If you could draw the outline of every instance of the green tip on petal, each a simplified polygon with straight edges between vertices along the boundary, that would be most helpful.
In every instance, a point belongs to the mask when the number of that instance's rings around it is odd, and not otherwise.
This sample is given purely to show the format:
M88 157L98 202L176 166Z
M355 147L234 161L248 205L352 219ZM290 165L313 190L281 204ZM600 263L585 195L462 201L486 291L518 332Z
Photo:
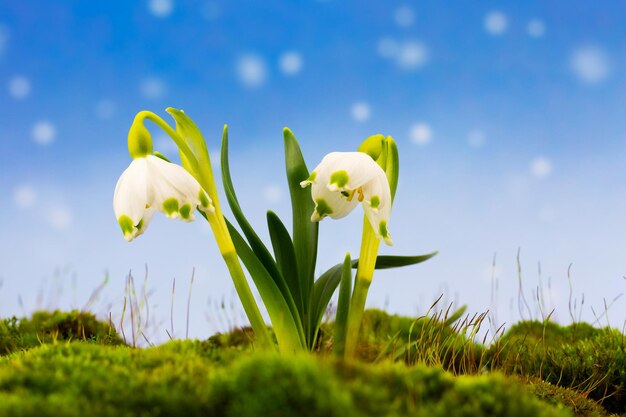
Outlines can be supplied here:
M167 216L167 217L174 218L178 215L179 211L179 203L177 199L172 197L167 199L163 201L163 209Z
M306 180L300 182L300 186L303 188L304 188L310 185L315 182L316 176L317 178L317 174L314 170Z
M191 215L191 206L188 202L181 207L180 208L179 212L181 216L182 219L190 221L194 219Z
M384 240L387 245L391 245L394 243L393 242L387 228L387 224L386 221L381 221L379 224L379 234Z
M311 218L312 221L316 222L321 220L328 215L333 213L331 208L325 200L320 198L315 200L315 204L316 204L314 212Z
M377 196L372 196L370 200L370 205L372 209L376 209L379 207L380 203L380 198Z
M130 241L132 238L134 234L135 228L133 220L128 216L127 215L123 215L119 217L118 222L123 232L125 238Z
M349 179L349 175L347 171L343 170L339 170L331 174L329 184L330 182L330 187L331 191L335 191L344 187L348 184Z

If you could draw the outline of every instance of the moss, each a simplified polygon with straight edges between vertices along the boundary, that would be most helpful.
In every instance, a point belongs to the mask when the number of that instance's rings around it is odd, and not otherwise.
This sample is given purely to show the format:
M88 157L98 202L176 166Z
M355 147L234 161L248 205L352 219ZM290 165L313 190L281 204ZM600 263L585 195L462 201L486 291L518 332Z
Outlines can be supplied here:
M439 416L567 416L569 412L539 401L513 379L507 379L500 375L470 376L459 378L439 368L385 363L376 365L361 363L340 363L330 358L311 355L282 356L251 352L223 361L207 357L202 342L176 342L148 349L137 349L81 343L60 343L42 346L0 358L0 415L43 416L97 416L261 416Z
M48 343L75 340L81 340L99 344L118 345L123 343L114 328L107 323L99 320L91 313L74 310L69 312L56 311L52 312L42 311L35 312L30 318L19 319L14 317L0 321L0 355L8 354L17 350L26 349Z
M501 369L507 372L538 378L555 385L573 389L597 401L607 410L614 413L626 413L626 337L618 331L607 328L595 328L587 324L579 323L568 326L560 326L552 322L521 322L514 326L490 349L488 354L492 368Z
M367 362L379 361L383 359L390 359L396 361L402 361L408 364L424 364L441 366L445 369L457 373L476 373L481 367L484 351L484 346L473 341L469 334L472 330L472 326L464 325L465 321L459 324L454 324L461 315L453 315L448 318L439 316L415 318L393 315L377 309L371 309L364 312L360 338L357 348L357 354L360 359ZM317 350L330 351L332 347L333 323L326 323L321 327Z
M558 405L559 404L565 405L571 408L577 416L584 417L608 417L609 413L604 408L594 401L589 399L583 394L572 389L557 386L537 378L525 378L524 381L529 390L537 397L552 404Z

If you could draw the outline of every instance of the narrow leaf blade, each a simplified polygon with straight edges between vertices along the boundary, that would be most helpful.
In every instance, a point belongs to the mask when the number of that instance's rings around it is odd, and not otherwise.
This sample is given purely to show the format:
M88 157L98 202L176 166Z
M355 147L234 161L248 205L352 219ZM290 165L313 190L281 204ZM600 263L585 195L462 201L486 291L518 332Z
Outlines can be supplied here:
M272 278L281 292L293 316L298 318L298 323L302 328L302 322L295 304L294 299L285 281L269 251L258 236L243 213L234 190L231 177L228 158L228 131L225 126L223 133L221 155L221 166L224 189L229 205L234 216L249 243L250 247L258 259Z
M285 161L287 178L291 199L293 223L293 241L301 284L303 303L308 306L313 288L314 277L317 253L318 231L318 223L310 221L314 206L309 189L303 189L299 183L309 177L309 172L296 139L291 130L285 127L284 132Z
M238 255L248 270L262 299L270 317L274 331L278 340L281 350L293 351L302 349L306 346L304 335L301 329L298 325L298 318L291 315L289 307L280 290L266 269L239 233L228 220L227 225L233 240L234 245Z
M286 228L278 216L273 211L268 211L267 216L268 227L273 248L277 264L289 288L302 319L305 320L305 314L302 293L301 283L299 279L295 251L291 238Z

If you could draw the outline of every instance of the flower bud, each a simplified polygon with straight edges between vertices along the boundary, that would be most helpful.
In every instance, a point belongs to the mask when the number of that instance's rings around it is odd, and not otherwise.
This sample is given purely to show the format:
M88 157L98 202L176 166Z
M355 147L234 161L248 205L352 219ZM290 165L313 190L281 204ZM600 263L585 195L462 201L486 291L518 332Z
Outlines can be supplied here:
M144 157L152 154L153 150L151 135L150 133L143 123L143 118L135 118L128 134L128 149L130 154L133 159Z
M377 161L383 151L383 148L385 144L385 136L381 134L377 134L369 137L362 142L358 149L359 152L365 153L372 157L373 160Z

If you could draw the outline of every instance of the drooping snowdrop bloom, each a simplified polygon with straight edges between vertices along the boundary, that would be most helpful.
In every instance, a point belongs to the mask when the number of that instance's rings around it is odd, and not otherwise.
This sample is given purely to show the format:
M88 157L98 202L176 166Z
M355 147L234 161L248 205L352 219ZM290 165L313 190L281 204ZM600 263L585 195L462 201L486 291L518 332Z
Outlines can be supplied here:
M170 218L179 218L186 221L193 221L195 209L199 209L205 212L213 212L214 208L211 200L194 177L182 167L164 160L153 155L145 155L134 159L120 177L115 188L113 205L116 217L126 240L130 241L145 231L155 211L160 211Z
M304 187L311 185L312 197L316 206L310 220L317 222L328 216L335 219L341 218L349 214L361 202L366 215L377 237L384 239L386 244L391 245L392 240L388 230L388 223L390 215L392 202L390 188L385 172L369 155L361 152L334 152L325 156L321 162L311 173L308 179L302 181L300 185Z

